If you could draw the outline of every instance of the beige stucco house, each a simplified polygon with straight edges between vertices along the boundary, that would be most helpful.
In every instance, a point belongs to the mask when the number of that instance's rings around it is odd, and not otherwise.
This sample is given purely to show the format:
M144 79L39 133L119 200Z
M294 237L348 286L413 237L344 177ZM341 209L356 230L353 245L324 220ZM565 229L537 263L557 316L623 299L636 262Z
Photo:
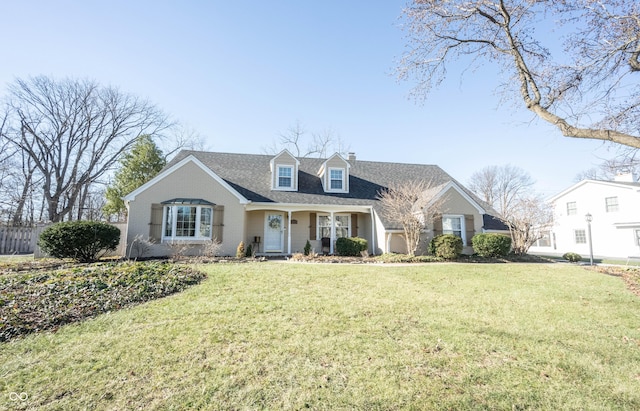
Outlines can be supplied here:
M131 245L135 238L151 238L155 243L150 251L153 256L169 255L168 243L179 241L192 244L191 253L198 253L198 246L214 238L221 243L221 255L234 255L241 240L259 255L288 255L303 251L308 240L316 252L333 253L336 239L340 237L360 237L367 240L370 254L406 251L401 227L394 226L382 216L378 196L381 190L392 184L413 179L427 180L436 184L439 197L444 196L442 215L425 230L425 242L420 252L425 253L427 241L435 235L448 232L462 237L466 253L472 253L471 240L474 234L487 231L502 231L506 228L492 216L494 212L472 193L437 166L365 161L357 160L352 153L346 159L337 153L327 159L297 158L285 150L275 156L191 151L182 151L154 178L125 197L128 212L127 245Z

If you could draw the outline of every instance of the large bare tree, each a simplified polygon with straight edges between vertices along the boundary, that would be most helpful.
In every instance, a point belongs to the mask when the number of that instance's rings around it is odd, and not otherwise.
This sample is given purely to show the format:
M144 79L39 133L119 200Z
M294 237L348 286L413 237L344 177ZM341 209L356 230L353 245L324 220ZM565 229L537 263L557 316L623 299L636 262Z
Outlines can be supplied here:
M32 167L37 175L31 176L32 182L41 179L39 186L46 205L47 217L53 222L82 217L84 206L93 185L111 169L123 152L133 144L140 135L160 133L169 126L168 118L151 103L122 92L115 88L101 86L94 81L71 79L57 80L44 76L26 79L18 79L8 87L7 120L2 131L2 140L24 155L23 166Z
M402 183L394 184L380 191L377 197L382 208L381 212L388 221L402 227L408 255L413 256L418 248L422 232L428 225L432 224L435 217L443 212L443 206L446 200L446 196L441 196L439 186L430 181L420 180L415 180Z
M468 187L497 211L498 216L509 228L512 239L513 252L520 254L525 254L533 243L539 238L539 227L549 223L551 219L551 207L540 195L535 193L532 188L534 182L528 173L519 167L510 165L498 166L486 166L471 176Z
M473 67L492 62L508 74L504 86L508 96L518 96L526 108L543 120L557 127L564 136L608 141L640 149L640 88L636 77L640 75L640 3L636 0L478 0L471 1L451 0L412 0L403 13L409 35L409 47L399 64L399 78L417 77L418 85L415 90L418 96L424 96L445 78L448 64L459 58Z
M517 166L509 165L500 166L492 165L473 173L469 181L468 187L489 204L501 215L505 215L518 199L530 191L534 181L527 172Z

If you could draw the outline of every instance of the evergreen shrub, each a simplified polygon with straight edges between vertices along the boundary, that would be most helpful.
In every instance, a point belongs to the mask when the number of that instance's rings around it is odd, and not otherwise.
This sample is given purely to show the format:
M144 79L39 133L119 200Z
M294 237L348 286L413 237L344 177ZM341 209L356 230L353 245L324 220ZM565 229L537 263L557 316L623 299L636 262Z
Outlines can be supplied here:
M472 245L475 252L482 257L503 257L507 255L511 248L511 238L505 235L494 233L483 233L477 234L472 238Z
M443 234L434 237L431 241L429 247L431 253L437 257L438 257L450 260L457 258L461 254L463 247L462 239L456 235L450 234Z
M367 240L362 238L356 237L341 237L336 240L336 254L343 256L361 256L361 252L368 250L368 244Z
M115 250L119 243L120 239L120 231L117 227L103 222L87 221L75 221L71 222L62 222L54 224L46 228L39 237L38 244L42 251L51 256L57 258L70 258L82 263L92 262L98 260L100 255L106 252Z
M562 256L563 258L564 259L571 262L578 262L582 260L582 256L576 253L572 252L567 252Z

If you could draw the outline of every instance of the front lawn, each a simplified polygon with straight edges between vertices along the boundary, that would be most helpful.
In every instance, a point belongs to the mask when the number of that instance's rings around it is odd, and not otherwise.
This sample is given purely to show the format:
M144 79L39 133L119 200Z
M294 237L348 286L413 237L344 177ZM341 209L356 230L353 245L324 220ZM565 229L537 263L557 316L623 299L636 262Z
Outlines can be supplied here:
M219 264L198 267L206 271L209 279L179 294L61 328L55 333L35 334L0 344L0 408L19 409L346 409L378 410L401 409L586 409L640 409L640 299L627 289L624 280L571 265L551 264L438 264L402 266L272 263L257 264Z

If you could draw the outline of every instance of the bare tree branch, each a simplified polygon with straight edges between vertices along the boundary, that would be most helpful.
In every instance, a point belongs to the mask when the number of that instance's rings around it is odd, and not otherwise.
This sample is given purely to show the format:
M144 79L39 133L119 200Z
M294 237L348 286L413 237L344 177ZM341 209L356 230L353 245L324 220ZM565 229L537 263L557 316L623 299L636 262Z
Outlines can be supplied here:
M158 134L170 125L165 115L150 103L109 87L102 87L93 81L68 79L60 81L42 76L26 80L18 79L9 88L8 125L3 132L3 138L26 155L42 180L42 194L47 204L48 218L52 221L62 221L65 217L70 217L81 196L86 199L89 192L89 186L110 170L121 155L141 134Z
M416 77L418 81L414 94L421 98L446 77L446 64L457 59L471 57L475 65L484 62L495 62L510 71L512 77L505 85L505 90L517 91L525 107L541 119L555 126L564 136L607 141L634 148L640 147L640 86L631 76L640 70L640 4L633 0L585 0L563 1L535 0L477 0L471 1L437 0L414 0L404 11L405 27L410 34L408 42L412 46L399 63L398 76L402 79ZM564 39L565 47L563 54L554 56L541 42L550 34L547 26L557 24L565 30L572 30ZM546 24L541 30L540 23Z
M349 149L343 142L338 134L333 130L329 128L317 133L312 133L310 139L306 136L308 135L306 130L298 119L294 124L288 128L286 132L280 133L278 142L274 141L267 147L262 147L263 153L274 155L285 149L289 151L296 157L311 157L324 158L336 152L345 155Z

